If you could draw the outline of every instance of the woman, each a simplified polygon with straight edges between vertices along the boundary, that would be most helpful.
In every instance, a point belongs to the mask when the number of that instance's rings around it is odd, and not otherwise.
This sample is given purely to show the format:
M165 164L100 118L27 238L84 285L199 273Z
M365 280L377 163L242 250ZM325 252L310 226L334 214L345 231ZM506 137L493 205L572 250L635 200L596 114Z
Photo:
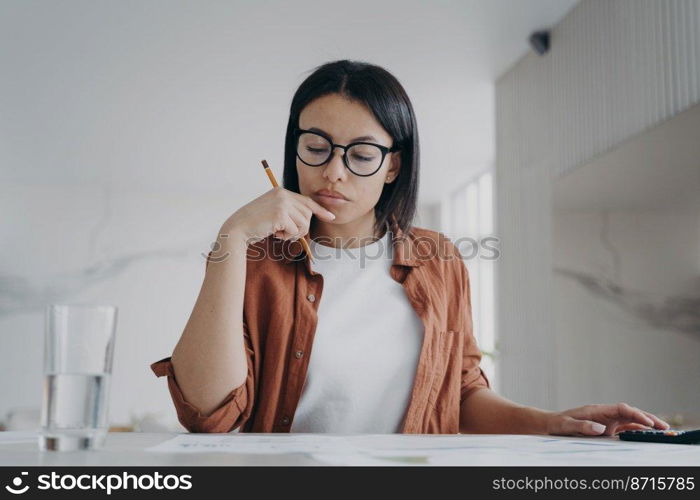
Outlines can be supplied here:
M481 355L472 333L468 272L455 245L438 232L412 226L418 189L419 147L415 113L402 85L390 74L379 66L340 60L320 66L300 85L292 102L285 143L284 188L274 188L238 209L221 225L215 253L210 251L202 287L188 322L172 356L151 365L157 376L166 376L180 422L191 432L244 432L427 433L511 433L573 435L612 435L625 429L668 428L668 424L651 414L626 404L594 404L557 412L520 405L496 395L479 364ZM306 256L298 239L304 237L312 247L313 262Z

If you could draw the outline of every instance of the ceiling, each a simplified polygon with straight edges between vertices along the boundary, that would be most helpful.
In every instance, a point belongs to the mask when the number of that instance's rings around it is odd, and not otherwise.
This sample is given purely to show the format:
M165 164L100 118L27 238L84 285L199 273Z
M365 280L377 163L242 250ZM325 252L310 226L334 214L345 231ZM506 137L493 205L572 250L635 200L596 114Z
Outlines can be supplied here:
M261 170L247 176L247 169L257 170L265 157L281 179L283 140L290 100L295 89L314 66L333 59L350 58L382 65L398 77L412 99L417 115L422 146L421 203L436 202L450 189L494 163L494 80L529 50L526 37L534 30L555 25L577 0L352 1L134 1L107 2L81 1L52 2L28 1L0 3L0 110L0 181L23 184L95 184L134 190L216 193L249 199L270 188Z

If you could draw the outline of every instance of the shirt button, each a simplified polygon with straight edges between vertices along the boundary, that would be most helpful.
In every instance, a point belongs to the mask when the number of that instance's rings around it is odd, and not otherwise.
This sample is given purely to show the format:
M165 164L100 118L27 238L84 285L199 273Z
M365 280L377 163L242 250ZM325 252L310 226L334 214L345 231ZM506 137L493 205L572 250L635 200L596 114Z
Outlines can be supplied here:
M290 421L290 418L288 416L284 416L282 419L282 424L284 425L288 425Z
M309 294L307 297L307 298L310 302L314 302L315 300L315 296L313 294Z
M303 351L299 350L295 351L295 357L298 359L302 357L303 355Z

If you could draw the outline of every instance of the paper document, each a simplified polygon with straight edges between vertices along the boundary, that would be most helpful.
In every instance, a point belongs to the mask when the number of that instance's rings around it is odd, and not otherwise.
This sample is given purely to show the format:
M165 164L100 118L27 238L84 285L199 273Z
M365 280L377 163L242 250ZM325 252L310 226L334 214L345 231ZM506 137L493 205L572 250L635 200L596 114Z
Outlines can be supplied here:
M161 452L182 452L186 453L207 452L219 452L245 454L271 454L323 452L336 450L340 452L357 451L357 449L351 446L344 437L330 436L319 434L294 434L282 435L278 434L256 435L237 433L227 434L183 434L152 447L146 449L146 451Z
M228 434L183 434L147 449L154 452L179 453L217 452L241 454L274 454L303 453L320 462L337 465L605 465L700 465L700 446L631 442L605 437L578 438L574 437L529 435L419 435L397 434L362 435L287 434L253 434L232 433Z

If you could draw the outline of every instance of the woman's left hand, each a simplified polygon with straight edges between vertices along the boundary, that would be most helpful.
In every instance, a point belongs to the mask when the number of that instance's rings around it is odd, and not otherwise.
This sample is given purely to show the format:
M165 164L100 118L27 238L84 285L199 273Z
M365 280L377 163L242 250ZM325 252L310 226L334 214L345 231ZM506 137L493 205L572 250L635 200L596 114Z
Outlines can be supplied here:
M612 436L621 431L654 428L664 430L670 427L668 423L650 413L622 402L617 404L590 404L560 412L553 412L547 420L547 433L553 435L573 435L577 436L602 435Z

